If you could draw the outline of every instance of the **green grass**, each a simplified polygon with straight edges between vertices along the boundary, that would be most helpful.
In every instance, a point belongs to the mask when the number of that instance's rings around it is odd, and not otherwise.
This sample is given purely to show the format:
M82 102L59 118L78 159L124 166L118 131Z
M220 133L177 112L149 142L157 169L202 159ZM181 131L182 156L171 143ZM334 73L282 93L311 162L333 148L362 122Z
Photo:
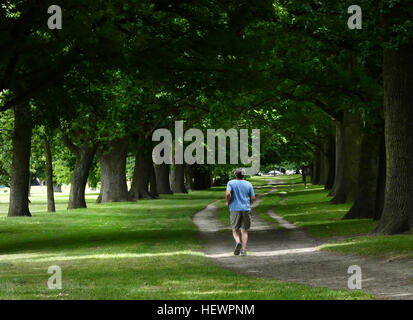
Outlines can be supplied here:
M265 195L262 199L261 203L255 209L261 219L262 219L273 224L275 228L279 228L279 226L278 222L267 214L268 211L280 202L281 198L279 194L273 193L271 194Z
M265 214L266 210L275 205L277 214L303 228L311 235L318 238L332 238L329 242L319 247L322 250L327 250L338 253L349 254L355 254L379 257L389 259L413 259L413 235L376 236L368 235L377 227L377 222L370 219L358 219L342 220L342 218L348 211L353 204L347 204L333 205L329 203L328 192L324 190L322 186L312 186L310 183L306 189L297 176L276 177L285 181L285 184L277 186L279 190L278 194L273 194L266 196L258 209L261 213L261 217L271 222L271 218ZM278 196L283 192L286 196L286 205L280 205ZM350 237L350 239L341 240L334 240L335 237Z
M390 236L368 236L355 238L342 241L338 241L330 242L319 247L322 250L328 250L333 252L342 253L356 254L379 257L383 258L396 260L401 259L413 259L413 235L394 235Z
M377 223L369 219L362 219L342 220L342 218L350 208L352 204L345 204L333 205L329 203L328 191L325 191L322 186L313 186L309 185L306 189L302 184L279 187L280 191L287 192L286 197L285 206L281 205L277 206L276 211L279 215L291 222L303 228L311 235L320 238L324 238L340 236L348 236L364 234L373 230Z
M94 204L95 194L88 195L88 209L66 211L67 196L57 196L57 213L45 213L46 203L44 196L32 196L31 210L33 218L7 218L7 194L2 194L0 198L0 299L7 299L364 299L372 297L362 292L331 290L240 275L216 266L200 252L202 247L197 236L197 231L191 219L192 215L214 200L222 198L224 186L206 191L198 191L183 195L168 195L156 200L144 200L133 203ZM62 290L47 289L48 268L51 264L62 267Z

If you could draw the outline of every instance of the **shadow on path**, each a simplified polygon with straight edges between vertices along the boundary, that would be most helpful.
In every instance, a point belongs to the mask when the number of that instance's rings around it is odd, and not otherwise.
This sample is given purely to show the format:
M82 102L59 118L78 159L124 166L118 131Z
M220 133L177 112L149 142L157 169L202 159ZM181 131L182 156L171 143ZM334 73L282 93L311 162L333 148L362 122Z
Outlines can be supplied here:
M248 252L248 257L234 256L233 252L235 244L228 226L223 225L216 216L217 208L214 204L210 204L203 210L194 215L194 221L200 232L200 238L205 244L204 253L220 266L240 273L279 280L335 289L348 289L348 280L351 275L346 272L351 265L357 265L361 267L362 273L362 289L382 299L413 299L413 261L397 261L390 262L386 260L352 255L341 255L324 251L320 251L316 248L323 242L312 238L299 228L277 215L275 209L270 209L268 213L272 218L276 219L282 228L275 230L274 225L260 218L253 208L252 213L252 226L249 233ZM253 207L254 209L262 199L257 199ZM271 184L281 184L280 180ZM276 187L268 193L277 191Z

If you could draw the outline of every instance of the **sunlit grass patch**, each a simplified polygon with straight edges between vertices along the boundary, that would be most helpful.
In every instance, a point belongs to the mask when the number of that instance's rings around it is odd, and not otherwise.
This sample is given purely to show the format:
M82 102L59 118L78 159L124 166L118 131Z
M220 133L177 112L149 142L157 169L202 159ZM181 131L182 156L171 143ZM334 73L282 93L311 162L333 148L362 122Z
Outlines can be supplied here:
M1 197L0 215L0 299L367 299L372 297L362 292L330 290L241 275L216 266L201 252L202 246L198 239L198 232L192 221L193 214L203 209L206 205L219 199L224 206L225 187L215 187L205 191L195 191L188 194L162 195L158 200L141 200L137 202L95 204L96 194L87 195L88 209L66 210L68 196L57 195L57 213L47 213L45 197L33 197L31 207L33 217L7 218L7 203ZM62 290L51 290L47 288L48 268L52 265L59 265L62 271ZM229 219L228 207L224 208Z
M335 252L357 254L380 257L390 259L413 259L413 235L395 235L391 236L367 236L344 240L331 242L325 244L319 247L322 250L327 250Z

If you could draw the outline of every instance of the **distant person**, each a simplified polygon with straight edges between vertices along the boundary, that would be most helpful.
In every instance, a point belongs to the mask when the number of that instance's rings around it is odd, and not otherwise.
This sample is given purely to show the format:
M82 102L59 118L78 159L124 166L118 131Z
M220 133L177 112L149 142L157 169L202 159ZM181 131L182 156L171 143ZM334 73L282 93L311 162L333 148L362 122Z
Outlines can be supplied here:
M302 177L303 181L305 187L308 187L306 186L307 180L307 176L310 175L310 170L308 166L303 166L301 170Z
M251 218L250 213L252 204L256 199L252 184L244 179L246 174L244 169L238 168L235 172L235 179L228 182L226 192L226 205L229 206L230 213L231 227L233 232L233 236L236 243L234 255L239 255L246 256L247 249L248 233L251 223Z

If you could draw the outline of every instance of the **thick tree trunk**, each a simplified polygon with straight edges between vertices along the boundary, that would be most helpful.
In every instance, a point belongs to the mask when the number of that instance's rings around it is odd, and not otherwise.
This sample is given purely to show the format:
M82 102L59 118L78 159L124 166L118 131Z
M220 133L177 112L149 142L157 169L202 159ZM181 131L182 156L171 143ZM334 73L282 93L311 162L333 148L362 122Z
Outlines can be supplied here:
M390 49L385 49L383 67L384 95L385 136L386 146L386 180L385 197L383 213L375 233L386 234L393 234L402 232L408 230L413 231L413 180L411 174L411 170L413 162L413 58L413 45L399 47L398 51Z
M150 168L150 176L149 185L150 183L149 194L150 194L152 198L157 198L159 195L157 190L156 175L154 165L152 161L152 164Z
M172 169L171 176L171 189L173 193L187 193L187 191L185 185L185 168L183 164L174 164Z
M325 168L326 174L324 185L326 190L329 190L333 188L335 177L335 138L334 136L330 136L326 142L325 145L325 150L326 156L325 160L326 166Z
M339 120L335 120L336 130L336 140L335 144L336 148L335 174L335 178L333 186L329 196L337 197L337 192L339 188L344 182L344 154L343 131L343 123ZM345 199L338 199L334 200L340 203L344 203Z
M361 146L359 142L361 133L361 119L359 114L352 114L346 111L344 113L342 126L338 126L339 135L341 135L341 141L336 142L342 144L339 151L342 162L337 164L343 167L338 169L338 176L336 176L337 184L335 187L335 195L331 202L334 203L350 203L355 201L358 193L358 177L360 162L360 156Z
M380 136L380 141L378 171L378 176L376 192L376 203L374 216L374 220L378 220L381 218L384 206L384 201L386 181L386 153L385 142L384 131Z
M185 167L185 186L187 191L190 191L194 189L194 178L193 165L190 165L186 164Z
M324 186L326 183L328 172L328 159L326 154L326 150L325 141L322 145L323 150L321 151L320 152L320 173L319 184Z
M46 176L47 190L48 212L55 212L54 188L53 181L53 170L52 155L51 150L50 143L47 137L46 136L43 140L45 152L46 164Z
M346 214L343 219L373 218L375 213L377 189L379 162L380 135L365 133L362 138L361 154L358 183L359 183L359 192L354 204L347 214Z
M89 172L93 162L94 156L96 152L96 147L91 145L86 141L79 147L75 147L72 145L73 148L71 150L75 153L76 157L76 161L74 170L72 175L70 193L69 198L68 209L72 209L85 208L87 207L85 199L85 191L89 174Z
M152 155L146 150L138 150L135 159L135 165L132 183L131 188L129 192L130 195L134 200L144 198L152 198L151 193L150 195L149 189L151 174L153 170Z
M101 197L100 202L104 203L107 202L124 202L133 201L129 194L127 189L126 172L126 159L128 148L128 141L127 137L122 139L117 139L108 143L105 150L100 150L98 156L101 169Z
M320 151L317 151L316 153L316 157L315 161L313 161L312 165L311 184L313 185L317 185L320 183L321 163Z
M170 185L170 181L169 177L170 171L170 165L168 164L161 164L155 166L156 179L157 191L160 194L172 194L172 191Z
M194 168L194 190L204 190L210 188L212 184L212 179L210 169L210 167L205 165L201 166L199 165L195 165Z
M31 216L29 209L29 187L28 182L30 179L30 162L31 148L32 126L32 117L30 104L28 102L14 106L14 113L15 121L14 125L13 146L12 171L10 189L10 199L8 215L9 217L16 216Z

